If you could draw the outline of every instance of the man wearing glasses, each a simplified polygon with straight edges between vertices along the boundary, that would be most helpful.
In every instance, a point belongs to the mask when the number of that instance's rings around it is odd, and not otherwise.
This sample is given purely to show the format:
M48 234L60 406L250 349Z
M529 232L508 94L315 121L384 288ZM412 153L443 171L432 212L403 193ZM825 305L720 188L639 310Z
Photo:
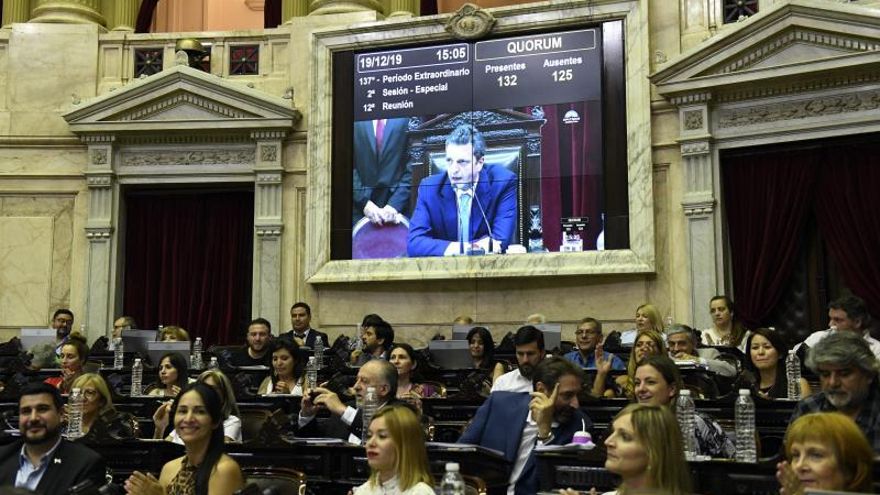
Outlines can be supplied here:
M576 332L576 345L577 349L565 354L564 358L585 369L596 370L595 355L597 346L602 342L603 338L601 322L591 317L585 317L579 323ZM603 355L605 360L611 359L611 366L613 370L622 370L626 369L625 363L618 357L603 350Z

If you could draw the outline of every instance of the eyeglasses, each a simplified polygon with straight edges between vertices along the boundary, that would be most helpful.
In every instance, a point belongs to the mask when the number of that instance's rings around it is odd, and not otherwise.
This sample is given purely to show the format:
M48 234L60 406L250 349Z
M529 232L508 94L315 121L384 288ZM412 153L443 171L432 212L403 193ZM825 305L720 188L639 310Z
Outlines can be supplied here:
M99 396L99 392L97 390L93 389L83 389L82 392L83 396L89 399L93 399Z
M575 332L576 336L597 336L601 335L601 332L597 330L585 330L579 329Z

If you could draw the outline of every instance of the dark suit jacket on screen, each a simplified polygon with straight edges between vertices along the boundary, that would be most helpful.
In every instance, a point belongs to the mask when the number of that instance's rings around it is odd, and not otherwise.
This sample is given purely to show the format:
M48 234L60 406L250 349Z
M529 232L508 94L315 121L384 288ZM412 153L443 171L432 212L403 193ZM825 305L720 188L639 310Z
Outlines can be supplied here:
M46 471L38 484L36 493L44 495L61 495L67 492L69 488L88 479L94 482L96 488L105 484L105 467L104 462L100 455L85 446L62 439L60 444L48 461L48 466ZM10 486L14 485L19 466L19 456L22 446L22 440L0 448L0 486Z
M363 217L363 210L368 201L372 201L380 208L391 204L400 214L408 215L411 180L411 170L408 166L407 142L408 118L386 119L381 152L377 157L376 150L376 139L372 121L360 121L354 123L353 209L353 224Z
M446 173L442 172L429 176L420 182L416 207L410 222L407 248L409 256L442 256L450 242L456 242L458 238L458 211L456 195ZM471 240L478 240L489 235L489 230L479 207L481 205L491 226L492 238L502 241L502 249L505 251L513 236L517 215L516 174L500 166L486 164L480 172L476 195L480 202L472 201L469 228Z
M471 424L459 439L458 443L475 444L503 452L506 459L512 463L516 461L523 430L529 413L530 393L493 392L477 411ZM550 443L554 445L564 445L570 443L575 432L581 430L585 422L587 429L592 428L592 421L578 408L570 421L553 429L553 438ZM538 472L534 454L531 454L516 484L515 495L535 494L538 490Z

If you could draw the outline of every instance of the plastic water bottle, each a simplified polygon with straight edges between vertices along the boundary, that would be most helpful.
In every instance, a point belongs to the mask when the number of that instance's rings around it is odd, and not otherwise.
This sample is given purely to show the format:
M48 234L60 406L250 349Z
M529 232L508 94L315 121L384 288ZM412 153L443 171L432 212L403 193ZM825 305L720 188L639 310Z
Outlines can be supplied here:
M800 360L796 354L795 350L790 350L786 359L785 365L787 382L787 395L788 399L797 401L801 399L800 378L801 380L801 365Z
M83 419L84 397L80 388L73 388L69 396L68 407L68 418L67 437L70 439L76 439L83 436L82 425L83 427Z
M308 383L309 390L317 386L317 370L316 361L314 356L308 358L306 369L306 376Z
M219 369L219 365L217 357L213 356L211 356L210 361L208 365L208 369L211 370L217 370Z
M465 485L464 480L459 471L460 467L458 463L450 462L445 465L446 472L443 476L440 487L440 495L465 495Z
M315 341L314 348L314 355L316 363L316 370L320 370L323 366L324 343L322 337L318 336Z
M748 389L740 389L738 398L735 404L736 457L736 462L744 462L753 463L757 462L757 456L755 434L755 407Z
M194 342L192 349L193 359L191 359L191 367L196 370L201 370L203 366L202 357L202 341L201 337L197 337Z
M122 369L124 366L124 352L123 343L121 338L117 337L118 338L114 338L114 369Z
M695 405L691 397L691 391L687 389L683 389L679 393L676 403L676 415L682 435L682 442L686 459L690 461L696 460L698 452L695 434L696 429L695 420Z
M143 366L140 358L136 358L132 367L131 376L131 397L142 396L142 388Z
M378 397L376 389L374 386L368 386L365 393L363 403L362 426L362 441L366 443L368 436L368 429L372 418L378 408Z

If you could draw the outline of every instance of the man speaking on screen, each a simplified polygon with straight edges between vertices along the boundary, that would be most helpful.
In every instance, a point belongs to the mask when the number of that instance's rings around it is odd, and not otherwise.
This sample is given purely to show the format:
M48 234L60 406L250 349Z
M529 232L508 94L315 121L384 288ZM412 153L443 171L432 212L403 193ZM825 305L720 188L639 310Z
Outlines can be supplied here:
M408 256L449 256L506 251L514 231L517 211L516 186L516 175L503 167L485 163L486 145L482 135L473 125L463 124L454 129L447 138L445 143L446 171L425 178L420 182L416 206L410 222L407 247Z

